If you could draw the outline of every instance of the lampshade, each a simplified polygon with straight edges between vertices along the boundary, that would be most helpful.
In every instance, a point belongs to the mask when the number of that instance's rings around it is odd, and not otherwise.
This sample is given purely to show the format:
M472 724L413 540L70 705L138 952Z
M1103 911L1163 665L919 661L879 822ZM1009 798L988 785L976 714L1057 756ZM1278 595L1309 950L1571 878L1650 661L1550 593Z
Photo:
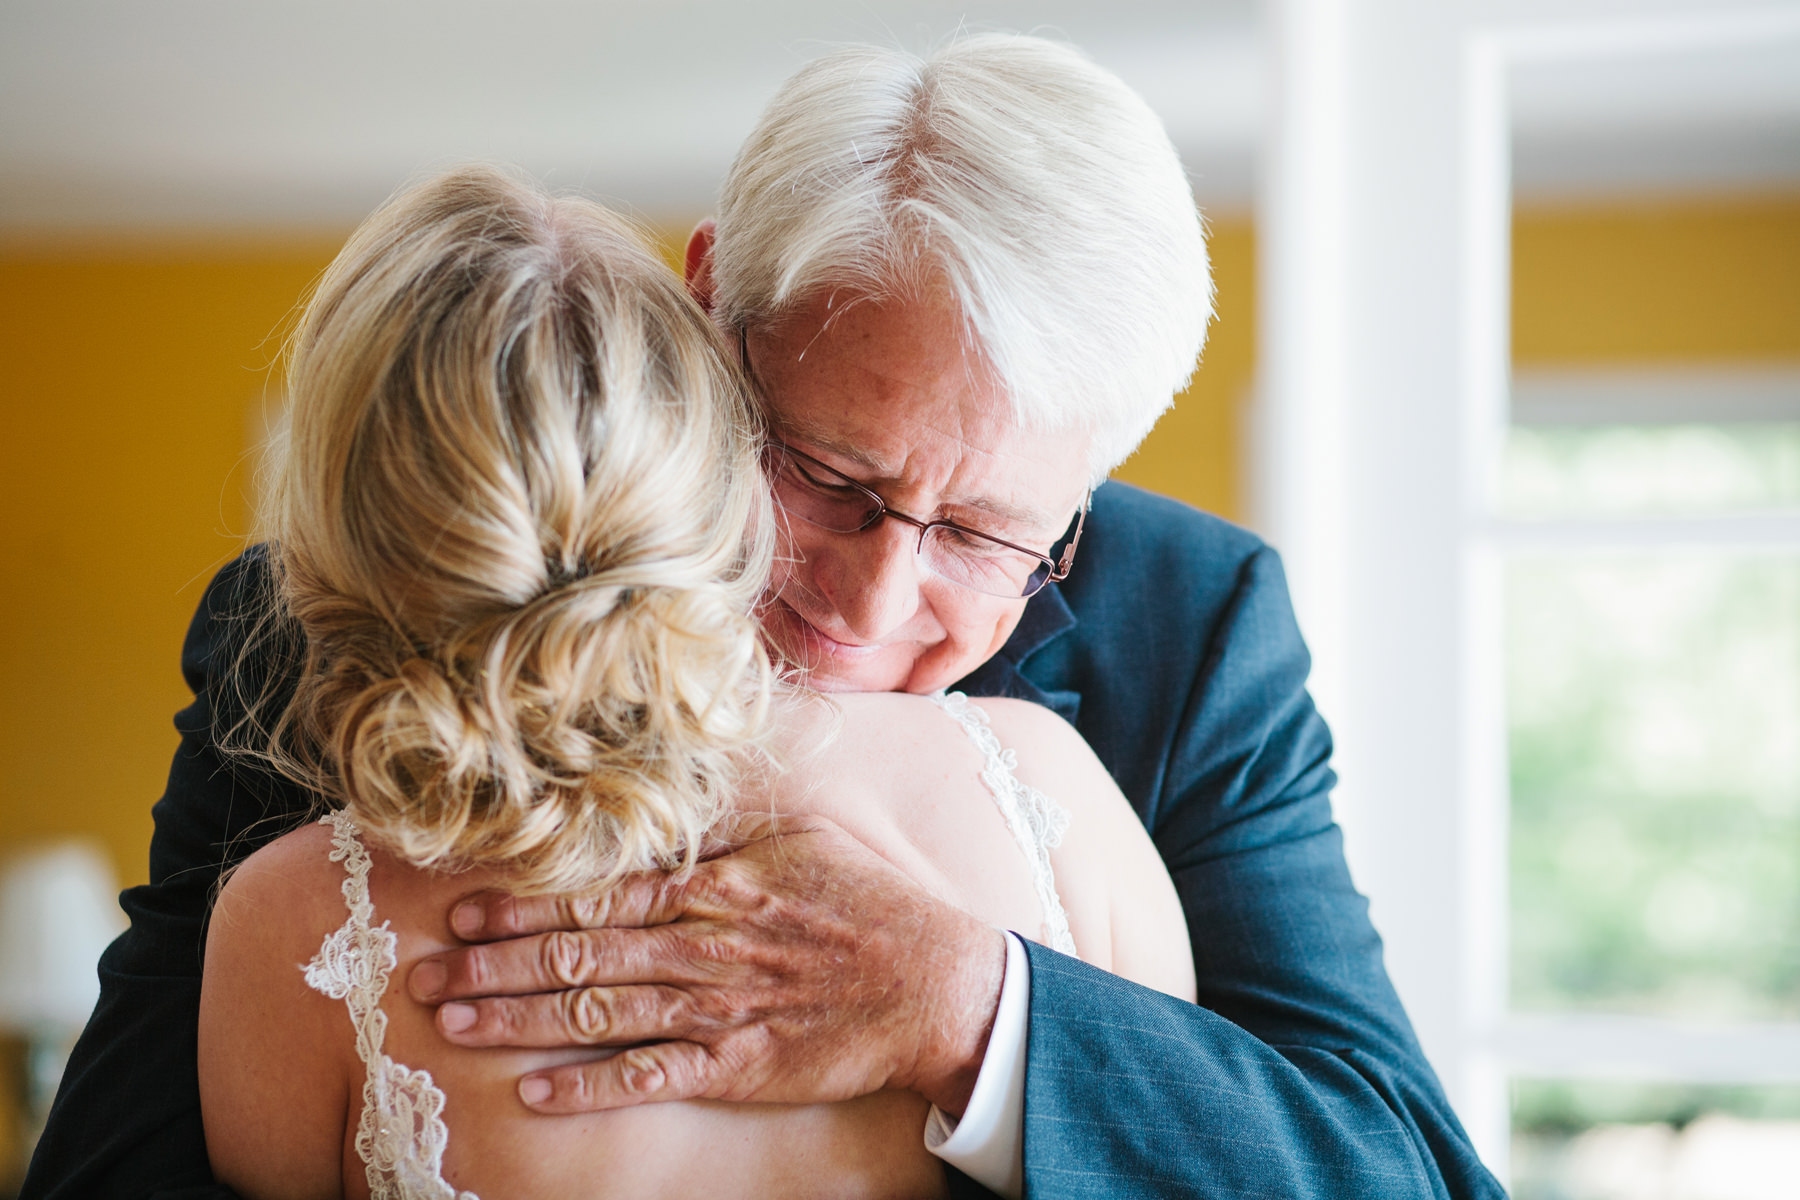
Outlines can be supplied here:
M78 1030L86 1021L98 997L96 966L99 955L125 924L116 900L117 883L102 851L88 843L68 842L18 853L0 865L0 1026L25 1034L56 1030Z

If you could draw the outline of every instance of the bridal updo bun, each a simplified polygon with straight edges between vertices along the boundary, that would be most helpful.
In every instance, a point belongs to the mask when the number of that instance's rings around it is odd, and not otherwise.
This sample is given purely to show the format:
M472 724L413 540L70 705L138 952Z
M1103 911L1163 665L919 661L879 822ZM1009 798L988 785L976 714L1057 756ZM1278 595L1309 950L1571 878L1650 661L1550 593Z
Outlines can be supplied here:
M267 519L279 612L303 636L304 661L294 698L271 733L283 768L350 813L372 840L421 867L505 866L524 890L600 884L620 872L689 860L726 804L759 729L770 676L751 613L769 568L767 497L759 469L759 425L714 326L626 222L590 202L553 197L492 169L460 169L399 194L360 227L319 282L289 348L290 416Z

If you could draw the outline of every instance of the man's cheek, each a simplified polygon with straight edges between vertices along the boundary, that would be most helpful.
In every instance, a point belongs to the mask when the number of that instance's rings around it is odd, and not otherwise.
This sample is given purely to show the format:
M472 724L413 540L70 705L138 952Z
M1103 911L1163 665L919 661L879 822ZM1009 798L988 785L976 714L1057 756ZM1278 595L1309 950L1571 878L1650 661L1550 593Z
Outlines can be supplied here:
M760 604L760 609L765 614L780 603L782 599L792 597L795 593L809 590L807 582L807 561L802 552L790 543L784 542L779 548L773 564L768 584Z
M780 593L793 586L799 586L811 593L817 593L812 578L823 561L824 547L817 544L817 539L805 537L798 531L788 530L778 539L771 588Z

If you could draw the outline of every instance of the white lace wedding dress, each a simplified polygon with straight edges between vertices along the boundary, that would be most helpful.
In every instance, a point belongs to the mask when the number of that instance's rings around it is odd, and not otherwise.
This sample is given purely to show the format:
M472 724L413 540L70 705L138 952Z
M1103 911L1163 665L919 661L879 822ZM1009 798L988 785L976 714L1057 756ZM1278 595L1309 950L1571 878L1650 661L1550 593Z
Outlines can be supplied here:
M366 1067L361 1115L355 1143L374 1200L478 1200L471 1191L457 1192L441 1176L448 1136L443 1117L445 1097L427 1072L397 1063L383 1051L388 1018L379 1006L397 962L397 938L386 921L376 926L368 885L370 858L353 821L340 811L321 818L333 828L331 861L344 863L346 877L341 887L349 913L343 925L331 933L304 969L306 982L317 991L345 1002L355 1034L357 1052ZM1054 800L1015 778L1016 755L1000 745L984 712L959 692L931 698L964 729L984 758L982 777L1030 866L1044 918L1039 940L1054 949L1075 955L1068 919L1055 887L1048 850L1060 843L1070 817Z

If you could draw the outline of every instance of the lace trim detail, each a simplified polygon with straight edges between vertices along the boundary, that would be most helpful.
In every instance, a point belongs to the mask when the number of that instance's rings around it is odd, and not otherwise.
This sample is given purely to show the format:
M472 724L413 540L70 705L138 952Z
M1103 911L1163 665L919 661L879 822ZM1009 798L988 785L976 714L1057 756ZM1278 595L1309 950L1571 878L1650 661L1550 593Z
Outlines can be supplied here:
M383 1052L388 1017L379 1006L397 962L397 938L386 921L375 927L368 883L371 861L352 819L343 812L331 812L320 820L333 828L331 861L344 863L346 876L341 888L350 914L343 925L328 936L304 971L307 984L330 998L345 1000L355 1032L357 1053L367 1067L360 1124L355 1140L373 1200L478 1200L472 1192L456 1192L441 1176L448 1134L442 1116L446 1098L427 1072L396 1063Z
M1072 956L1077 954L1066 913L1056 889L1049 850L1060 845L1070 823L1069 813L1052 798L1018 780L1013 773L1017 765L1016 751L1001 746L985 712L961 692L937 693L929 698L961 725L986 759L981 778L993 797L1031 869L1044 920L1041 932L1043 945Z

